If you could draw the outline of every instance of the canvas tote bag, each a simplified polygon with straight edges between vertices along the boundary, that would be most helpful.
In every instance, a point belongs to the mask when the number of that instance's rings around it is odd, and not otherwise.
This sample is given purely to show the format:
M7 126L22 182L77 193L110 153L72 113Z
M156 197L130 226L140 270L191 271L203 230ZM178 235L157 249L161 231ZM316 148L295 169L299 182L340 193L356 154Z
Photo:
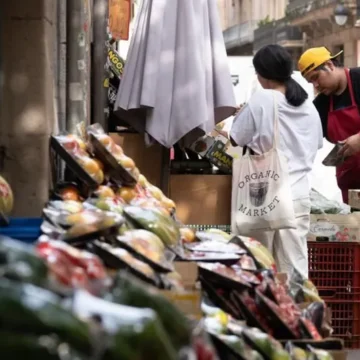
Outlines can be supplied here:
M231 226L233 234L244 235L251 235L252 232L296 228L295 217L291 191L288 176L288 169L287 160L281 152L279 148L279 132L278 105L274 93L274 129L273 148L269 151L260 155L251 155L248 148L243 156L233 161L232 195L231 212Z

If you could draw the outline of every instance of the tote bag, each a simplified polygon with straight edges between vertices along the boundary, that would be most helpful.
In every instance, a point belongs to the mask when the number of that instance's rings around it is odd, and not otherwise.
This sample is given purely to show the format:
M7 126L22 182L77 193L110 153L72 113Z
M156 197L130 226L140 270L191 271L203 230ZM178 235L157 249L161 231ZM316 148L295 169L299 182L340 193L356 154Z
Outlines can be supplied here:
M295 217L291 191L288 176L288 167L286 158L281 152L279 148L279 131L278 108L277 102L274 93L274 129L273 148L269 151L260 155L251 155L248 148L243 156L233 161L232 195L231 214L231 221L232 233L240 235L250 235L256 231L266 231L296 228Z

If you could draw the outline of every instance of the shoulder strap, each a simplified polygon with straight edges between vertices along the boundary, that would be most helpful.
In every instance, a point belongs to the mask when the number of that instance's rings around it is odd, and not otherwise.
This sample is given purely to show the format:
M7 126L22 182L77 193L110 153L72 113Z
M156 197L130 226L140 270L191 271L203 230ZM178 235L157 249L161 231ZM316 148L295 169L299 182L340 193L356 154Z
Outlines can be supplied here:
M273 144L273 148L279 148L279 127L278 108L278 103L276 98L275 91L273 91L274 110L273 114L274 118L274 131Z

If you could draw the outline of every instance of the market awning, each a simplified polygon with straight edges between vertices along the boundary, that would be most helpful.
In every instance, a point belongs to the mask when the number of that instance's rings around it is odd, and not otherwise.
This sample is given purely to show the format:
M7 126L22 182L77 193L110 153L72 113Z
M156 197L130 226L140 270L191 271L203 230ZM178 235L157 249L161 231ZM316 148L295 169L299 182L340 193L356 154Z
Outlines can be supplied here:
M212 131L217 123L231 116L235 110L235 101L232 82L228 67L227 56L218 14L217 4L215 0L143 0L137 17L123 76L115 104L116 114L140 132L145 132L164 146L170 147L182 139L188 144L205 133Z

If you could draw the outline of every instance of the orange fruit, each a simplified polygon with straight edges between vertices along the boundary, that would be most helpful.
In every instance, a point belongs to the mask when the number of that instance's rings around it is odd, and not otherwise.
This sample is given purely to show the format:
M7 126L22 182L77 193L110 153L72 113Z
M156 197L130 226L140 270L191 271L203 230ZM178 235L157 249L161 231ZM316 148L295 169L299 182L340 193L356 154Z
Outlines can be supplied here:
M91 175L94 180L99 184L102 184L103 183L105 178L104 173L100 168L96 173L92 174Z
M109 135L105 134L100 134L102 135L97 135L97 139L107 148L109 148L113 145L114 141L113 140Z
M104 171L104 164L99 160L95 158L93 160L98 164L100 169L103 171Z
M148 184L148 182L146 178L143 174L140 174L139 177L138 181L139 185L145 188Z
M156 199L160 201L162 200L164 196L161 190L157 187L152 185L148 188L151 195Z
M100 167L98 163L95 160L88 157L83 157L80 161L82 166L86 172L87 171L90 175L93 175L97 173L100 169Z
M115 197L115 193L114 192L110 187L104 185L100 185L96 191L95 190L95 195L96 195L100 198L113 198Z
M129 157L125 155L124 155L120 157L118 161L125 169L133 169L135 166L135 162Z
M128 187L123 187L119 189L117 195L118 193L119 197L123 199L126 203L130 203L137 195L137 193L135 189Z
M186 228L180 228L180 230L181 238L182 238L184 242L190 243L194 241L195 241L195 234L193 230L185 227Z

